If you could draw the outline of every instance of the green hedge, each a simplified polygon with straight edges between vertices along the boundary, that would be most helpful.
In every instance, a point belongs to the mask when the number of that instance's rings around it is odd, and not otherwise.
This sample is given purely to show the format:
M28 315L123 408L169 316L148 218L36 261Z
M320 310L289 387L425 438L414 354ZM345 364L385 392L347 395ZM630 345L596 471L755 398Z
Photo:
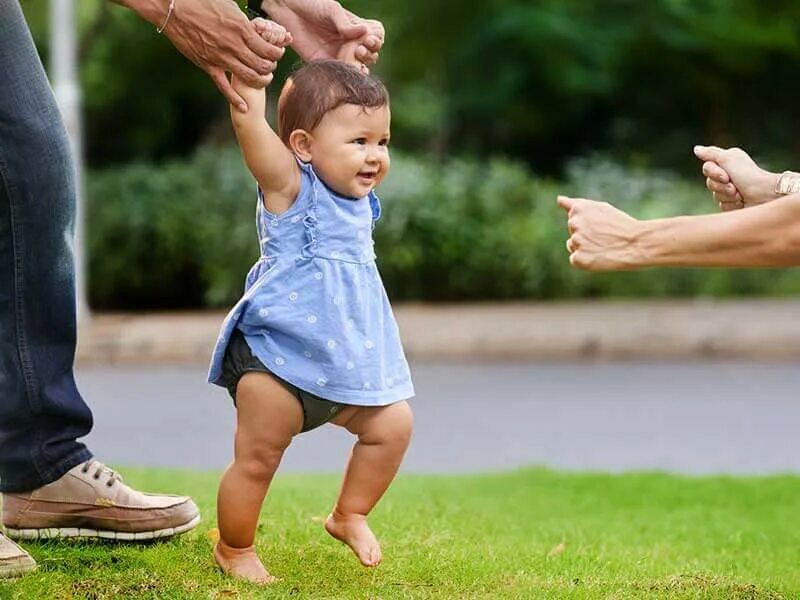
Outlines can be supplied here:
M700 178L688 183L667 174L625 169L599 158L573 162L563 183L535 178L520 164L499 158L486 161L455 158L444 165L421 157L395 156L392 172L380 189L384 211L375 233L379 265L392 299L433 301L610 297L710 296L758 294L780 295L800 292L800 272L793 270L650 270L633 273L589 274L570 269L565 251L565 220L554 200L558 192L610 200L641 218L713 210ZM90 174L87 181L90 288L90 301L96 309L198 308L228 306L239 297L246 272L257 255L254 184L235 148L204 148L190 160L160 166L136 165Z

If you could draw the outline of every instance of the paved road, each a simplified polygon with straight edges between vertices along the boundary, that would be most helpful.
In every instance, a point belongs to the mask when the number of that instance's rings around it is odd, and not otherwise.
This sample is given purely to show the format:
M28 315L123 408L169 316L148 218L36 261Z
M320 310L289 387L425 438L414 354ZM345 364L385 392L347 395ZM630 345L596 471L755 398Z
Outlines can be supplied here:
M417 422L414 440L403 468L406 472L454 472L507 469L525 465L545 465L553 468L609 471L657 469L688 473L749 473L800 472L800 366L790 364L718 363L429 363L413 365L418 397L413 401ZM219 469L225 466L231 456L233 411L225 391L205 384L205 370L193 367L135 368L82 368L78 374L82 390L95 411L96 426L88 441L100 459L119 465L166 466ZM284 458L283 471L339 472L351 442L349 435L331 425L298 437Z

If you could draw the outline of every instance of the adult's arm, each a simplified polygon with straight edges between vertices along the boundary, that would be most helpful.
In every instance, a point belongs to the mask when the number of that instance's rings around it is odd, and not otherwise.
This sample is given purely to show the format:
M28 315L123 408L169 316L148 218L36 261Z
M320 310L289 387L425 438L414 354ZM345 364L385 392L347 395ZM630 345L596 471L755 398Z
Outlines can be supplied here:
M593 271L624 270L661 266L710 267L775 267L800 265L800 194L794 194L745 210L706 215L688 216L639 221L607 203L561 196L557 202L567 212L570 237L567 242L571 263L577 268Z
M268 84L277 61L283 56L284 49L267 42L259 36L237 4L229 0L175 0L174 8L168 19L170 0L113 0L134 11L158 29L166 23L163 33L183 55L206 72L227 100L243 112L247 112L247 106L243 98L235 92L225 73L230 72L249 85L255 87L263 87Z

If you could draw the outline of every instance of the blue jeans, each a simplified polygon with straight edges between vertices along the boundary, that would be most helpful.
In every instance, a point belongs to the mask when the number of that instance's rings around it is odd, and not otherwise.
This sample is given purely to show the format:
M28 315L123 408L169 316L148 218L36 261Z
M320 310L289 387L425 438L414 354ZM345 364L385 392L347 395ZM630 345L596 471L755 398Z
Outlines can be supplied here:
M73 245L75 213L75 188L73 167L66 131L17 0L0 0L0 492L29 491L59 478L71 468L92 457L88 449L76 440L91 431L92 415L76 388L73 371L76 336L76 318Z

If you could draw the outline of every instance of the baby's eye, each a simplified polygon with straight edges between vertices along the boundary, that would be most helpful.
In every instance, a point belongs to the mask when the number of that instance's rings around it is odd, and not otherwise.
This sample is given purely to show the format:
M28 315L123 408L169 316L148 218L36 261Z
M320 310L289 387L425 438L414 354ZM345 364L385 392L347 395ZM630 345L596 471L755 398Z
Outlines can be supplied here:
M361 137L363 138L358 138L352 141L355 143L361 145L365 145L366 143L366 138L365 138Z
M379 145L382 146L388 146L389 142L389 140L388 138L384 138L380 140Z

